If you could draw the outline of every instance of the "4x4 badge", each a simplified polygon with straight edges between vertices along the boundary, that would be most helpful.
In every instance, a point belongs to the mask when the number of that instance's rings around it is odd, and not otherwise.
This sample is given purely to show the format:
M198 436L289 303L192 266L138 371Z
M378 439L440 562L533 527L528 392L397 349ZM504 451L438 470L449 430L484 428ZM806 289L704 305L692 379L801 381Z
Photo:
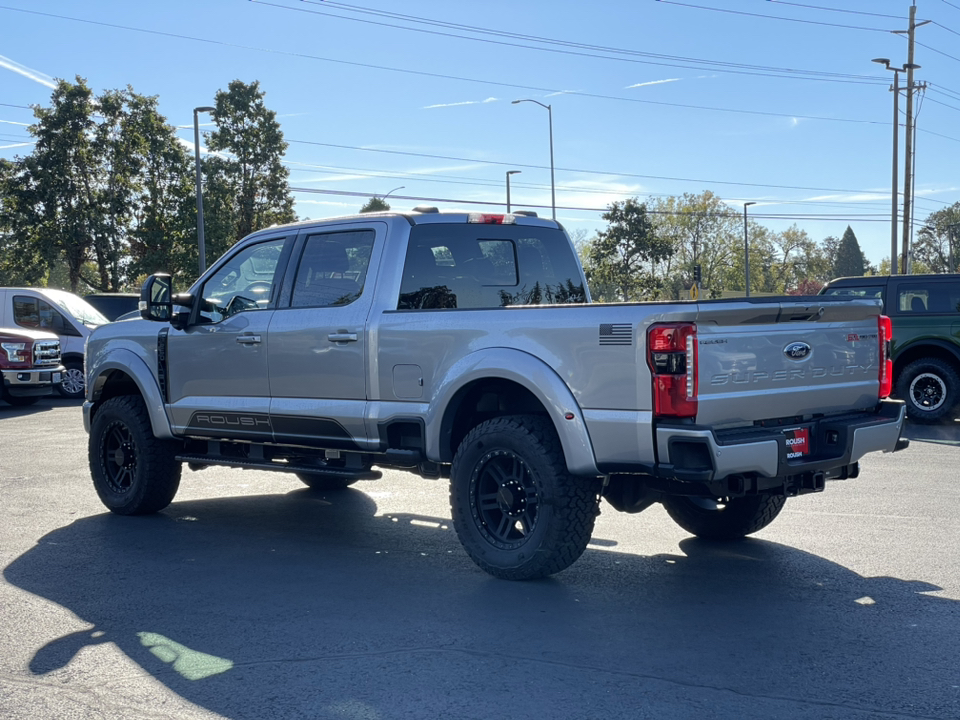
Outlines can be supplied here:
M789 344L784 347L783 352L786 356L788 358L792 360L801 360L806 358L811 354L812 350L811 346L806 343L797 341Z

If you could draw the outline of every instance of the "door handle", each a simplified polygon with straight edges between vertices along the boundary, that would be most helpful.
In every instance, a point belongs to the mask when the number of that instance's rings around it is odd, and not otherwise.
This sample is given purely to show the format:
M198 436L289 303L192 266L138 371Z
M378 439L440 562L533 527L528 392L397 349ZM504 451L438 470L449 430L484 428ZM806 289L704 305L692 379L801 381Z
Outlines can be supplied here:
M250 345L255 344L261 344L261 335L244 334L237 337L236 342L240 344Z
M359 339L357 333L343 332L337 332L328 334L328 339L332 342L355 342Z

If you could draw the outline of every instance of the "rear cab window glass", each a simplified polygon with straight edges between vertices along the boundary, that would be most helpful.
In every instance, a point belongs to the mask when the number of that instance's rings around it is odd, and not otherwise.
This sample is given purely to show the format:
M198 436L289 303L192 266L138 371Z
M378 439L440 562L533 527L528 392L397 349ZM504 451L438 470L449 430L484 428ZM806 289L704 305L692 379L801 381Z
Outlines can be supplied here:
M871 286L858 287L844 286L827 287L821 294L827 296L865 298L874 298L883 300L883 286Z
M412 228L406 255L397 309L426 309L487 308L529 304L583 303L586 298L579 267L567 238L561 231L551 228L453 223L421 225Z

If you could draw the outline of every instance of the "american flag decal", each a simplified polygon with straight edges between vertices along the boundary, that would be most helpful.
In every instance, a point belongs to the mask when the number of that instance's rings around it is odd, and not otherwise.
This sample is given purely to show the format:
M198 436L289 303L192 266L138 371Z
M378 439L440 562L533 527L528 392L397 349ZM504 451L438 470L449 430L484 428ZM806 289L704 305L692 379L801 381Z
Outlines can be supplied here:
M628 324L601 324L599 327L599 345L632 345L633 340L632 333L632 325Z

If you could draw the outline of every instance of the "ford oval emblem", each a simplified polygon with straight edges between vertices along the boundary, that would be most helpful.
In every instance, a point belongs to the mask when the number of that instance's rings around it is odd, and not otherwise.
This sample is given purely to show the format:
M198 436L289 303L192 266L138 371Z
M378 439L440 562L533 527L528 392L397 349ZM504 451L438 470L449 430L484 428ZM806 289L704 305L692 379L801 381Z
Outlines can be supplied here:
M802 360L810 356L812 350L811 346L806 343L797 341L789 344L784 347L783 352L788 359L795 360Z

